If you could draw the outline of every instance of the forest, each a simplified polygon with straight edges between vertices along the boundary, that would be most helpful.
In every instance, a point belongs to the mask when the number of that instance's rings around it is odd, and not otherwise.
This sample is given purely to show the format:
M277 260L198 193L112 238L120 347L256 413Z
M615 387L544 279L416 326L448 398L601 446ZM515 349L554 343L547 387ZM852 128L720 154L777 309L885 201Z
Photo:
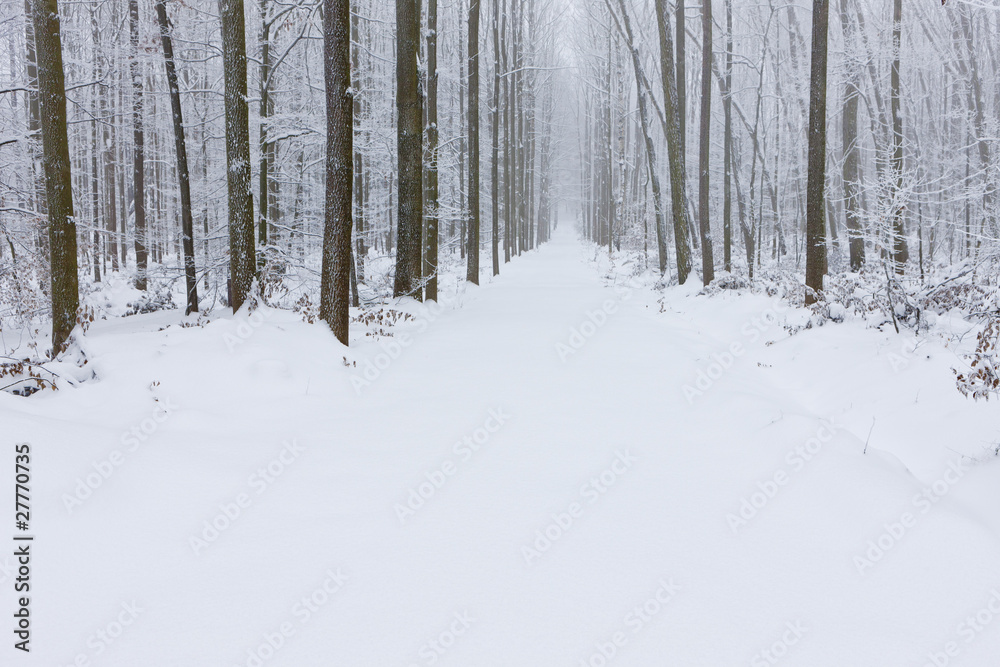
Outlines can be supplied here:
M0 452L0 485L13 489L12 556L0 556L0 609L13 617L12 664L134 665L732 665L995 665L1000 608L1000 466L1000 3L992 0L149 0L0 0Z

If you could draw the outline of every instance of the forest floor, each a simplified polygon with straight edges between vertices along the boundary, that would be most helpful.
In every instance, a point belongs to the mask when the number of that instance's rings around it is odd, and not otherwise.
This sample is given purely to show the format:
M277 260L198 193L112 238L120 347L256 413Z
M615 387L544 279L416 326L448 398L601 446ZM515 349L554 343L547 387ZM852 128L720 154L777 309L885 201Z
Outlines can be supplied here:
M850 322L800 330L809 313L760 294L698 296L696 286L657 291L623 282L563 225L548 244L511 262L490 284L450 292L439 307L399 304L412 318L357 326L349 352L322 326L269 307L180 327L176 310L95 322L81 344L99 381L25 398L0 393L0 422L6 443L29 441L33 448L33 651L3 664L195 667L572 666L628 665L993 666L1000 651L1000 479L998 406L962 398L950 370L959 363L955 321L947 335L914 338ZM11 620L14 558L0 555L0 612ZM1 483L13 486L13 443L0 460Z

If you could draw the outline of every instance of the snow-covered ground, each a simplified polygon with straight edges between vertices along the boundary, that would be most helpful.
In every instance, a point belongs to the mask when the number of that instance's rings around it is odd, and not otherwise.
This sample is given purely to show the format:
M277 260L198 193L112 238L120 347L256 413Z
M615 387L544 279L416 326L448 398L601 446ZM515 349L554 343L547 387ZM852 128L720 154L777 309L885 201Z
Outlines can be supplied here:
M967 401L956 391L951 368L961 364L953 338L886 334L856 321L798 330L809 314L762 295L698 296L696 286L655 291L629 284L599 265L565 223L550 243L513 261L490 283L447 294L440 306L398 305L413 317L385 327L393 336L366 336L360 326L348 351L321 324L307 324L295 313L264 308L181 328L177 310L95 322L81 343L99 380L26 398L0 393L3 440L0 483L13 487L13 442L30 441L33 450L32 652L25 656L5 645L1 664L157 667L601 666L612 665L993 666L1000 654L1000 473L994 453L1000 434L997 405ZM7 548L0 557L0 610L12 624L14 561Z

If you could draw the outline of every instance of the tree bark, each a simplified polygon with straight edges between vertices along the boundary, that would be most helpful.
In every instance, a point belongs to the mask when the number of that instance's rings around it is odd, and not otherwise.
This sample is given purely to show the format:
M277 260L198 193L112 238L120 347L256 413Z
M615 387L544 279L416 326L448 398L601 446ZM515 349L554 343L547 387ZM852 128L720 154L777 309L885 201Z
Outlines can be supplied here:
M492 265L493 275L498 275L500 271L499 252L499 163L499 136L501 93L500 49L499 24L499 17L501 0L494 0L492 29L493 35L494 61L494 76L492 122L491 190L492 236L491 240L492 254Z
M52 319L52 358L65 350L71 333L75 325L79 301L77 239L73 206L71 168L67 130L66 101L59 14L57 0L31 0L31 16L35 40L43 163L47 199Z
M439 208L438 147L438 91L437 46L438 5L437 0L428 0L427 37L426 41L427 49L427 151L426 188L427 200L425 208L426 220L423 274L426 278L425 291L425 299L437 301L438 279L437 275L438 265Z
M220 0L225 88L224 100L225 104L227 173L229 216L230 269L230 303L234 312L240 309L248 296L255 276L254 224L251 185L247 91L247 66L245 42L244 0Z
M470 220L468 233L467 280L475 284L479 284L480 189L480 163L479 118L480 113L479 38L480 6L482 0L470 0L468 23L468 75L469 165L469 194Z
M732 0L725 0L726 18L725 90L723 94L724 122L724 180L723 223L724 245L724 269L729 273L732 269L731 259L732 239L732 199L731 195L732 181L732 101L731 97L733 62L733 39Z
M138 59L139 46L138 25L139 20L137 0L129 0L129 23L131 48L129 69L132 83L133 166L133 193L134 233L134 246L136 258L136 289L147 290L148 251L145 209L144 163L143 89L142 74Z
M677 90L677 82L674 64L672 40L666 10L665 0L655 0L655 4L660 43L661 70L664 92L664 117L667 130L668 157L671 182L671 197L678 275L678 282L682 285L686 281L691 269L689 238L689 227L686 206L686 182L683 148L678 121Z
M813 304L822 290L826 263L825 216L826 117L828 0L813 0L810 108L809 114L807 196L806 207L806 284L805 305Z
M170 94L180 195L182 230L182 243L186 285L186 315L198 310L197 284L193 237L193 218L190 188L190 182L180 93L166 8L165 0L156 0L155 5L164 55L166 73Z
M711 0L702 0L702 91L700 123L699 174L699 230L701 237L703 284L708 285L714 278L714 269L713 246L710 228L709 208L710 166L711 93L712 89L712 16Z
M327 124L325 214L320 309L320 318L327 322L337 339L345 345L349 345L349 312L351 293L351 256L353 165L353 104L351 84L350 0L324 0L324 42Z
M394 285L394 297L410 296L420 299L421 239L423 216L423 184L422 107L419 89L418 54L420 47L420 0L396 0L397 53L396 74L397 140L398 179L397 252Z

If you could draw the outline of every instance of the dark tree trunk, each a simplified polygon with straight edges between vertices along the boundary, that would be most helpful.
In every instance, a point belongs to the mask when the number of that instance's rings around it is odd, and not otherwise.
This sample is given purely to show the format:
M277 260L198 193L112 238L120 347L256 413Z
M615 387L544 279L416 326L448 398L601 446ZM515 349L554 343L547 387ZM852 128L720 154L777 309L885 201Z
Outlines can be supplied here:
M500 50L499 17L501 0L494 0L493 15L494 77L492 119L491 193L492 233L491 243L492 249L492 263L493 275L498 275L500 270L499 255L499 200L500 196L499 187L499 130L501 94Z
M144 161L143 94L142 72L138 59L139 46L138 25L139 20L137 0L129 0L129 20L131 51L130 56L130 71L133 95L132 101L133 149L133 193L134 231L134 246L136 257L136 289L147 290L148 247L147 242L147 230L145 210Z
M166 73L170 93L177 161L177 172L179 181L182 228L182 242L187 296L185 314L189 314L198 310L197 284L193 237L193 218L190 189L190 182L180 93L166 8L165 0L157 0L155 4L164 54Z
M657 25L660 37L660 50L662 77L664 92L664 112L667 138L669 167L671 182L671 199L679 284L684 284L691 270L689 238L689 227L686 206L686 183L683 148L678 121L677 82L674 65L672 40L664 0L656 0Z
M79 299L76 226L74 221L71 172L67 130L66 101L59 14L57 0L33 0L31 5L37 63L38 93L48 216L52 319L52 358L64 351L76 322Z
M702 91L700 122L699 177L699 229L701 240L703 283L707 286L714 278L714 269L713 246L710 228L709 208L710 166L710 148L712 71L712 15L711 0L702 0Z
M468 23L468 73L469 167L469 202L470 214L469 219L467 280L475 284L479 284L480 188L480 157L479 124L480 81L479 74L479 29L481 0L470 0Z
M426 190L427 194L425 242L423 275L426 276L425 299L437 301L438 279L437 275L438 267L439 205L438 151L438 108L437 99L438 83L437 60L437 0L428 0L427 65L427 153L428 157Z
M351 84L350 0L324 0L324 38L327 122L325 222L324 228L320 310L320 318L327 322L336 337L345 345L349 345L349 311L351 295L351 256L353 161L353 100L350 92Z
M250 291L255 275L254 223L251 184L247 90L247 64L245 44L244 0L220 0L225 87L225 108L228 202L229 208L230 282L231 305L235 313L242 306Z
M732 179L732 106L731 94L733 63L733 41L732 0L725 0L726 20L725 90L723 96L724 120L724 181L723 222L724 244L724 269L728 272L732 270L731 258L732 240L732 199L731 195Z
M397 47L396 80L398 180L397 251L394 285L394 296L412 296L420 300L421 238L423 215L422 103L419 88L418 55L420 48L420 0L396 0Z
M828 0L813 0L810 107L808 134L808 161L806 219L806 286L805 305L813 304L822 290L826 264L825 216L826 117Z

